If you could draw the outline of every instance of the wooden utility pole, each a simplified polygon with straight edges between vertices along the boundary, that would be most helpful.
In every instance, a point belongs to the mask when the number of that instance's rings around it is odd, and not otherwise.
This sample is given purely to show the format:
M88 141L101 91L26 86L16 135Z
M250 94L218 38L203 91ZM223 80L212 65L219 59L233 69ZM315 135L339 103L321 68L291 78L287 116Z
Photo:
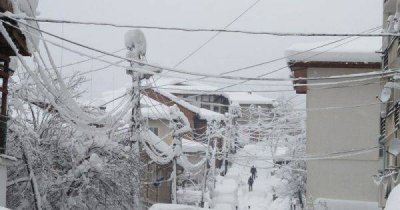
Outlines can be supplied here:
M142 120L140 106L140 82L143 76L142 74L137 71L134 71L135 68L139 68L139 65L132 60L138 60L143 61L145 60L146 46L146 41L143 33L139 30L131 30L126 33L125 38L125 45L128 50L126 58L131 59L130 64L131 69L127 69L127 74L131 76L133 85L132 88L132 92L133 104L131 122L131 133L130 146L133 158L137 158L140 163L140 132L142 128ZM140 177L139 168L138 166L134 168L134 177L132 189L136 191L134 194L134 209L142 210L140 199L141 195L140 187Z
M187 118L186 117L179 109L176 105L175 105L170 108L171 117L170 124L170 126L173 131L172 135L174 140L173 149L174 153L175 152L172 164L173 164L173 175L171 190L172 191L171 195L172 199L171 199L173 204L177 204L177 158L182 155L182 139L183 137L186 133L191 131L190 124Z
M206 188L207 181L208 169L209 150L211 139L210 135L207 135L207 145L206 156L206 160L204 164L204 171L202 183L202 191L201 198L200 207L204 207L204 199Z
M132 153L132 156L138 158L140 163L141 156L140 155L140 136L141 130L145 127L143 126L144 122L141 113L141 107L140 103L141 93L141 81L144 79L149 79L153 74L144 74L139 72L140 69L146 69L147 71L151 71L155 73L160 73L162 69L151 68L147 66L139 64L136 61L146 62L146 41L144 33L138 29L128 31L125 35L125 45L128 50L126 57L130 60L130 67L132 68L126 70L128 75L132 76L132 92L133 104L131 122L131 134L130 145ZM139 168L137 167L134 171L134 176L135 178L133 187L137 192L134 198L135 205L135 209L142 210L141 205L140 198L141 194L140 189L141 188L140 181L140 177Z

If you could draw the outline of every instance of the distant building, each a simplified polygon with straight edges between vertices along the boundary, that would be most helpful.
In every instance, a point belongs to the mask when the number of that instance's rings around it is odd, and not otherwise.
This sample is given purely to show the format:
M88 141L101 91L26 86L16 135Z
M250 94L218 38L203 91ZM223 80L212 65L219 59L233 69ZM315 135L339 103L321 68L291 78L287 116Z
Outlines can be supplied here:
M233 103L240 105L242 114L241 118L237 119L237 122L241 124L248 124L250 119L257 117L254 113L251 113L251 107L272 110L276 103L274 99L262 96L253 92L240 92L220 91L218 87L195 81L185 81L180 79L162 78L156 82L155 86L160 87L154 89L160 92L167 92L175 96L184 102L189 103L193 106L219 113L224 114L228 113L230 105L235 104ZM258 130L249 128L243 132L247 133L249 140L254 141L258 141L264 137Z
M183 99L178 97L166 90L154 88L155 89L147 89L144 94L150 98L156 101L165 105L170 106L177 105L180 110L188 119L192 129L195 135L192 137L186 137L190 139L195 138L202 135L206 132L207 128L207 123L213 120L222 121L224 120L224 115L218 112L216 112L203 108L195 106Z
M181 100L175 96L165 91L155 91L148 88L141 97L141 113L150 131L163 141L155 143L155 149L161 152L166 148L170 147L173 141L172 132L170 125L170 106L177 105L188 119L192 129L198 136L202 136L207 129L207 122L213 120L224 120L224 115L205 109L199 108ZM146 208L156 203L171 203L171 183L172 163L161 165L155 163L151 163L151 160L145 151L141 153L142 162L147 163L141 175L141 200ZM183 141L182 149L184 154L188 154L188 161L194 164L199 162L204 156L207 145L195 141L197 136L186 135ZM112 101L115 95L122 95L127 91L123 87L122 89L103 93L103 98L98 99L91 103L95 106L99 106L105 111L114 109L121 102L117 100L104 106L107 101ZM181 176L185 169L178 160L178 169L177 173L181 178L186 176ZM123 120L126 124L130 122L131 112L127 112ZM191 177L194 181L194 183L199 184L199 177L196 175ZM178 184L187 186L191 184L181 180L183 182ZM201 166L200 172L203 171Z
M381 106L376 97L380 90L380 78L365 79L365 77L328 79L322 79L325 77L373 72L381 70L381 62L380 55L375 52L381 49L381 39L373 38L358 38L353 40L346 40L332 44L328 42L297 44L286 50L288 58L288 64L292 72L293 77L300 80L294 81L294 88L298 94L307 94L306 145L306 154L312 156L326 156L330 157L311 160L307 160L307 203L312 203L315 209L325 209L324 206L334 209L353 209L374 210L378 209L378 187L373 183L372 176L381 166L380 159L381 155L378 150L379 120ZM322 78L314 80L301 80L301 78ZM350 154L354 151L362 151L362 154Z

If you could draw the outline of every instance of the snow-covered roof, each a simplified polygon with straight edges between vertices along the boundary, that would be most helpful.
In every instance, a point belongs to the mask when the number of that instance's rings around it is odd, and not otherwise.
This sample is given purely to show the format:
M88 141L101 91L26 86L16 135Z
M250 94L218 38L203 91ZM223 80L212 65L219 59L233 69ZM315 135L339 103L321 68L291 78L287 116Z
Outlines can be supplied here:
M308 62L312 61L339 62L363 62L367 63L374 62L381 62L380 54L375 52L380 50L382 45L382 39L374 37L362 37L357 39L349 40L345 40L331 44L328 44L335 40L318 42L308 43L301 43L293 45L285 50L285 56L289 56L286 61L293 62Z
M223 95L229 99L231 103L237 103L240 105L250 104L259 105L263 104L264 105L275 104L275 100L270 98L268 98L252 92L224 92Z
M190 153L205 152L207 148L207 145L204 144L193 140L189 140L184 138L182 140L182 151L185 153Z
M155 86L160 87L159 89L166 91L172 94L193 94L216 95L221 95L225 97L232 103L237 103L241 105L246 104L253 104L258 105L273 104L275 100L273 99L262 96L253 92L232 92L226 91L222 92L217 90L221 88L196 81L186 81L182 79L166 78L161 78L156 80Z
M142 116L146 118L155 120L162 119L169 120L170 118L170 111L169 107L151 98L146 96L142 96L141 103L144 106L141 109Z
M157 89L155 89L153 90L168 98L177 104L182 106L191 111L197 114L198 114L199 118L205 120L209 121L214 120L223 120L226 118L222 114L212 111L202 108L197 107L179 98L165 90Z

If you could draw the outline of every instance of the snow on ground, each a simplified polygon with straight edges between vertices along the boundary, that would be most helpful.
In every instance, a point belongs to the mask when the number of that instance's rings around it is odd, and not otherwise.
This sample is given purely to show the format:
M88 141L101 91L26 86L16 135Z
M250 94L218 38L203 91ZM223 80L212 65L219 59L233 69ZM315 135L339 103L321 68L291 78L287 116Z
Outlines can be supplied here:
M205 208L201 208L192 206L176 204L155 204L148 210L201 210Z
M385 210L397 210L399 208L400 204L400 185L398 185L392 190L389 196L387 201Z
M218 176L216 180L216 186L212 193L212 202L214 210L236 210L236 206L238 206L238 210L249 210L249 205L251 210L290 210L290 199L286 197L280 197L280 191L285 190L285 183L275 176L271 176L271 171L274 170L272 161L266 159L271 156L271 149L265 143L258 143L256 144L246 145L243 149L239 150L236 154L232 156L233 163L225 176ZM202 209L197 207L191 206L167 204L155 204L149 210L189 210ZM253 191L249 192L247 181L250 176L250 169L253 164L257 169L257 177L255 180L253 187ZM194 196L197 197L201 196L200 191L194 193L190 191L180 191L179 194L190 197ZM276 154L286 150L284 148L278 148ZM274 201L273 199L274 193L277 197ZM257 160L253 159L257 156Z
M216 192L214 198L215 209L223 204L226 204L226 200L229 196L234 210L237 204L239 206L238 210L248 210L249 205L251 210L283 210L290 209L290 203L289 198L282 198L278 197L274 202L273 199L274 190L278 195L279 189L283 188L285 184L279 179L271 175L271 171L273 167L272 161L262 160L262 157L271 157L271 149L262 143L247 145L236 154L232 165L225 177L218 177L216 185ZM253 187L253 191L249 192L247 182L250 175L250 169L253 164L257 169L257 177L255 180ZM237 192L237 196L232 194L233 192ZM250 157L258 157L256 161L255 159Z

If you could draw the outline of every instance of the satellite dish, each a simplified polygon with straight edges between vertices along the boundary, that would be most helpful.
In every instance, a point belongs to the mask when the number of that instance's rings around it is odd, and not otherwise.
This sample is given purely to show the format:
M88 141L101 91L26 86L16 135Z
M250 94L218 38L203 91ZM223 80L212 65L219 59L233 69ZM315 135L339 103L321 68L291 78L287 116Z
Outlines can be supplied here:
M398 156L400 153L400 140L397 138L396 138L392 140L389 146L388 151L391 154L395 156Z
M135 53L139 55L144 56L146 55L146 39L144 34L141 30L137 29L136 29L128 31L125 35L125 46L129 49L133 51L135 51Z
M392 91L391 88L386 85L385 85L379 97L380 101L384 103L388 102L391 96Z

